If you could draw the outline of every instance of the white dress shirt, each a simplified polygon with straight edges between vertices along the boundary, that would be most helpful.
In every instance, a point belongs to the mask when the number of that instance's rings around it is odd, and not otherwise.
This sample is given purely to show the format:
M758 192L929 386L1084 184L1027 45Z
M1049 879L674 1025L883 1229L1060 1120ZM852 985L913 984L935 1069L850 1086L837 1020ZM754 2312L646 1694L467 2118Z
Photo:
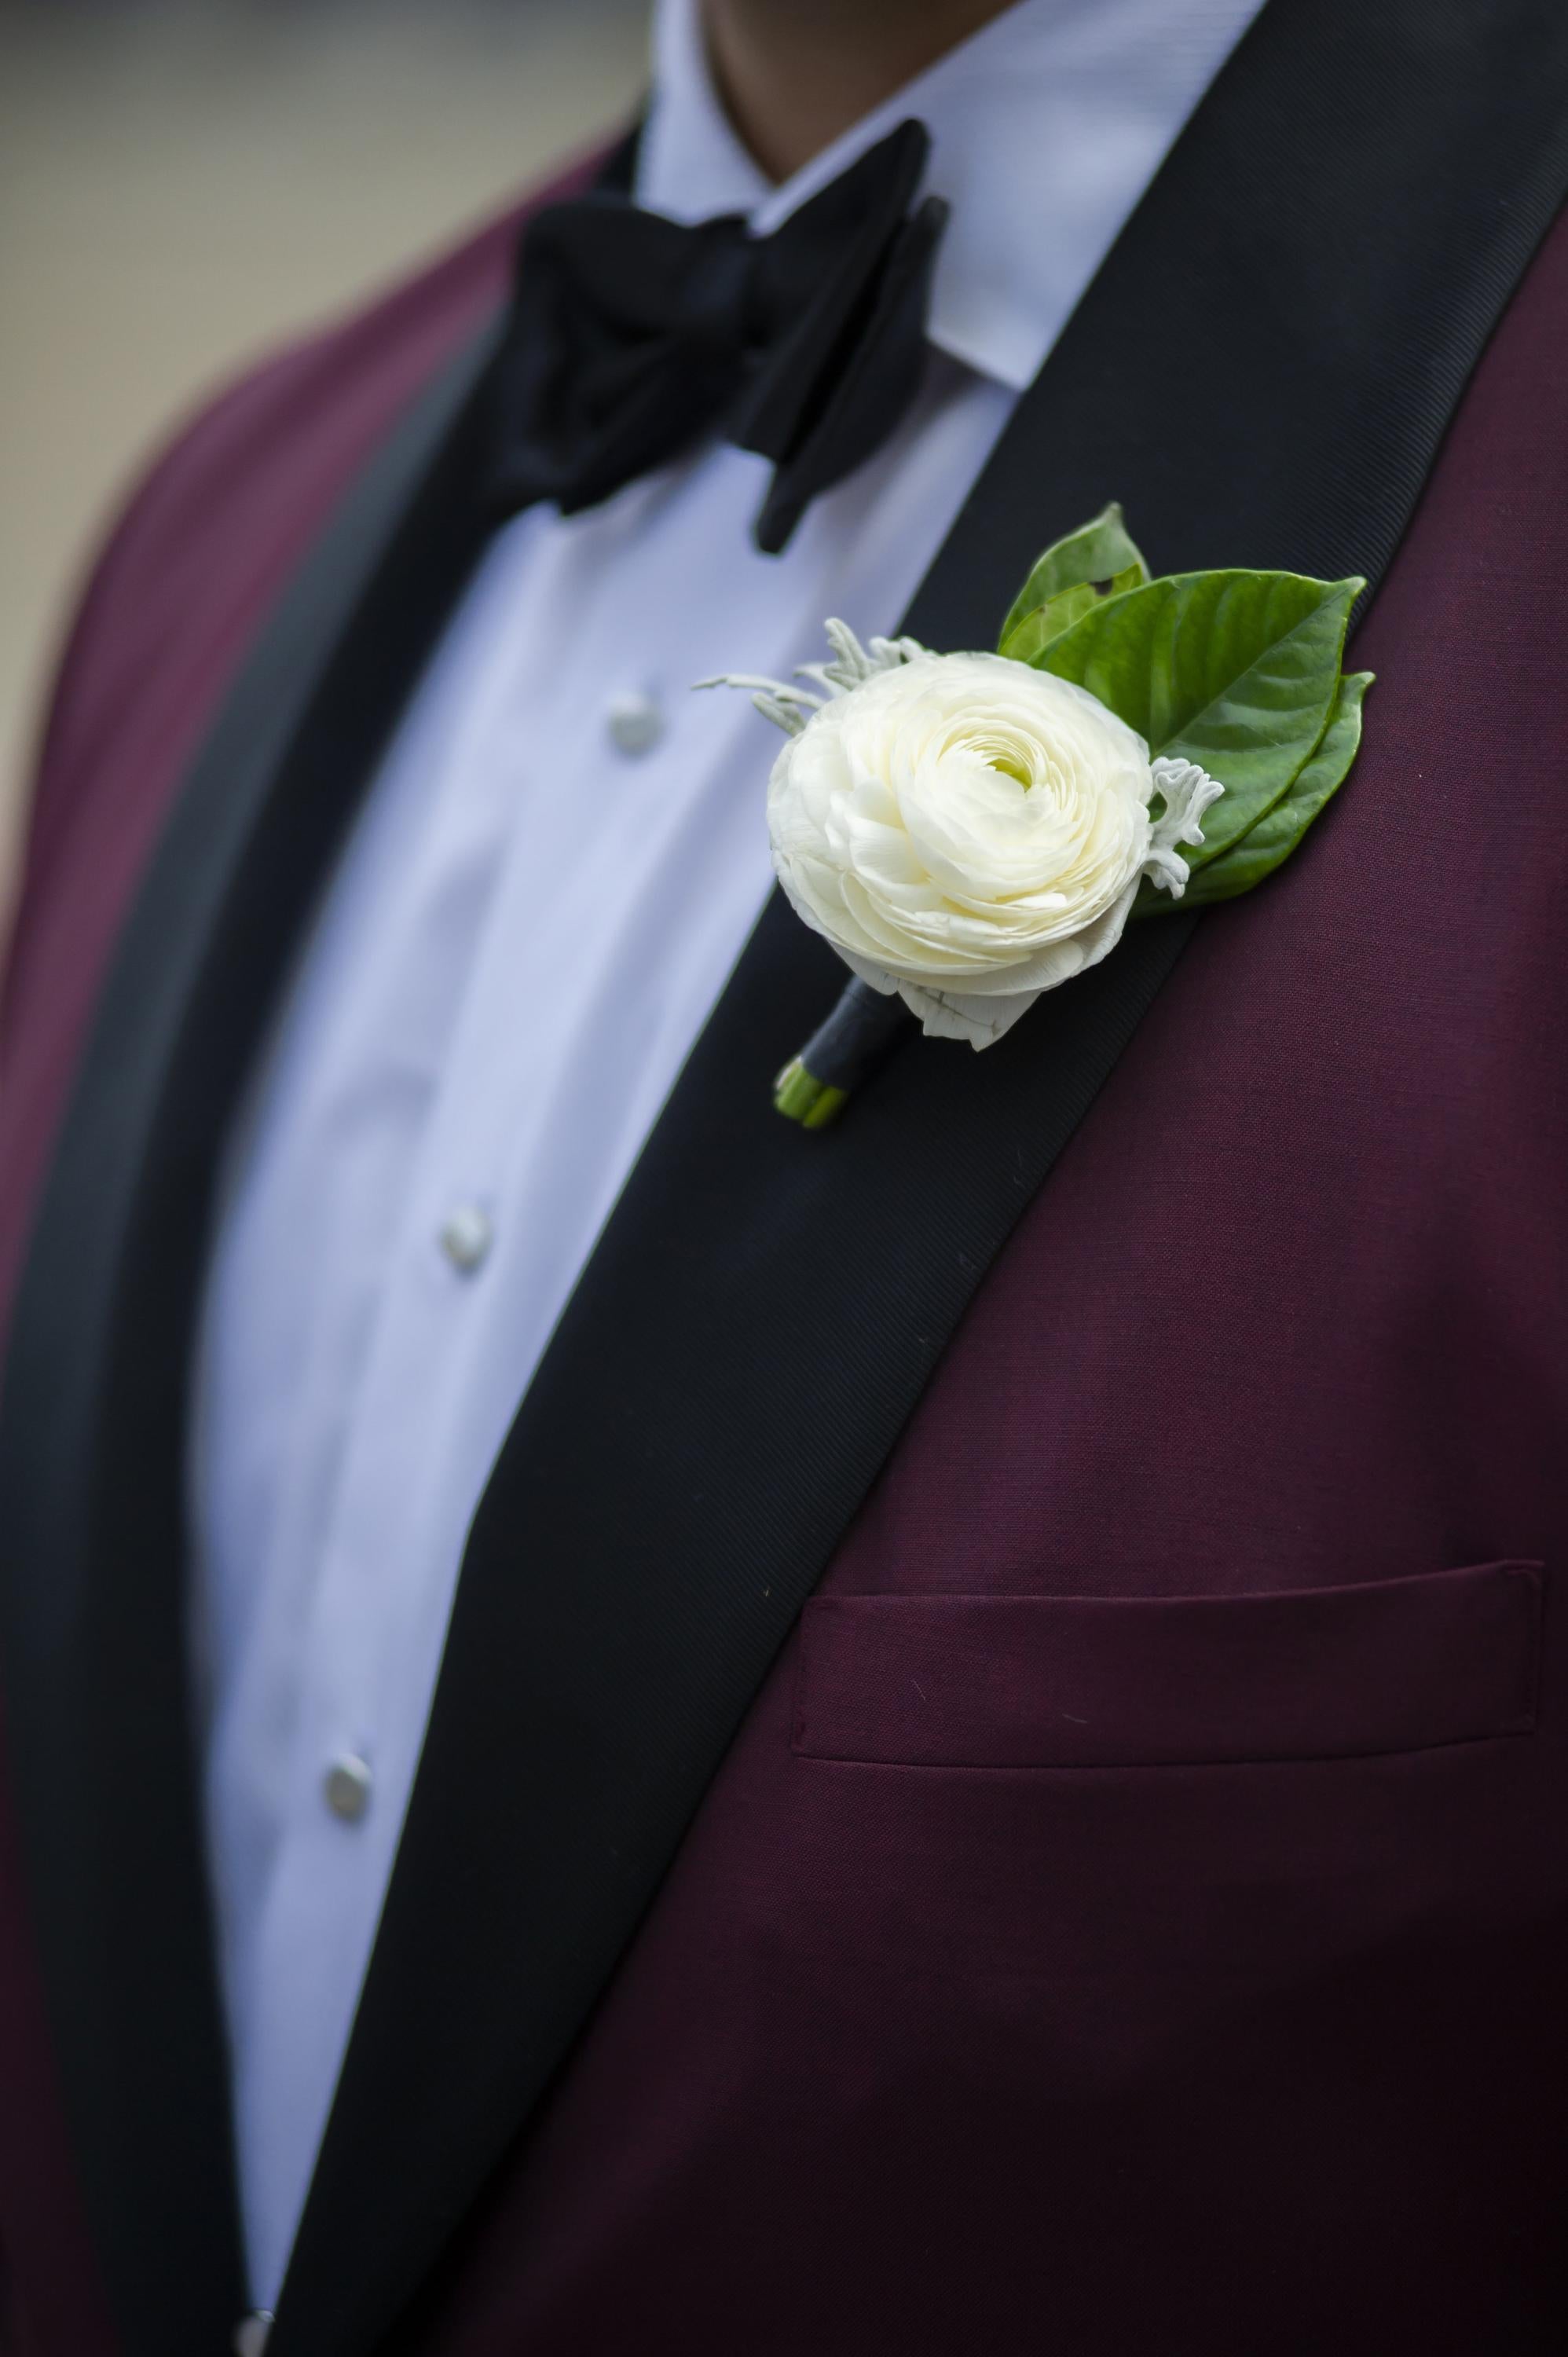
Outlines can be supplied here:
M231 2054L242 2200L253 2298L271 2306L289 2253L373 1940L418 1759L467 1528L499 1446L580 1270L771 886L763 795L774 744L744 696L688 692L697 678L728 670L779 675L821 654L823 619L841 614L863 635L893 630L1011 411L1182 124L1257 7L1258 0L1021 0L779 189L761 178L712 95L692 0L662 0L637 200L681 221L742 211L765 231L910 113L934 138L928 181L953 208L934 277L927 380L891 442L811 510L781 556L760 556L749 534L769 473L758 457L712 443L572 520L536 508L500 531L395 737L305 952L233 1148L202 1324L191 1469L197 1652L204 1696L206 1822ZM1054 513L1042 484L1041 540L1083 520Z

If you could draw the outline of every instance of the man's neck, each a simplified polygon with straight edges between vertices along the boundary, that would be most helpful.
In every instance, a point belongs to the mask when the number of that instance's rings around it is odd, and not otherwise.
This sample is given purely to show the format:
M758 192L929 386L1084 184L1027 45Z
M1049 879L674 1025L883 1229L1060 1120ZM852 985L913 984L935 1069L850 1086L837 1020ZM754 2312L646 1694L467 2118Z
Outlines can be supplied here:
M714 78L735 129L764 172L776 182L788 178L854 124L1011 4L1011 0L702 0L702 17Z

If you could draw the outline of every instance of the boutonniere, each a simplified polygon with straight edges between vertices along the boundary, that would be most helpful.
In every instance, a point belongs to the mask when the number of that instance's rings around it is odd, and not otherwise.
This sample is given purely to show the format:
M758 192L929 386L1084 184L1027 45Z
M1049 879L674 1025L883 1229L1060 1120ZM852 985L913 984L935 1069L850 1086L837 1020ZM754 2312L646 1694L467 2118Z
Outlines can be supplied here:
M1112 954L1130 921L1248 892L1286 859L1347 775L1357 753L1368 673L1343 673L1343 644L1360 578L1328 583L1285 572L1219 570L1153 578L1114 505L1041 555L1004 621L997 652L937 653L907 638L862 645L842 622L827 623L832 659L797 673L803 685L734 674L701 683L748 688L759 711L787 734L768 780L768 816L775 871L796 913L836 950L854 976L831 1017L776 1082L779 1110L810 1128L824 1127L906 1028L985 1049L1003 1037L1038 998Z

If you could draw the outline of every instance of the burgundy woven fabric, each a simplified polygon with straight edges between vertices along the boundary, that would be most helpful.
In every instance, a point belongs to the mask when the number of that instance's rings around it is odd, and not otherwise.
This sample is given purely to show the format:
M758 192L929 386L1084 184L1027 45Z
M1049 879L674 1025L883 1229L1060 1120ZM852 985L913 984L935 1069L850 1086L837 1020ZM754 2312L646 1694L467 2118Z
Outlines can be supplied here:
M1058 1595L822 1595L809 1602L802 1620L793 1733L795 1749L810 1759L954 1768L1103 1768L1354 1758L1530 1732L1535 1719L1541 1593L1539 1566L1501 1563L1429 1577L1221 1597L1069 1597Z
M503 299L519 226L532 206L581 192L598 167L597 154L572 168L371 307L266 365L224 393L174 441L131 498L93 574L62 659L38 762L34 809L0 1031L0 1322L11 1296L35 1200L109 952L183 769L274 600L355 472L409 402ZM70 2182L5 1793L0 1753L0 2357L14 2357L5 2339L7 2268L18 2357L104 2357L114 2348Z
M1568 227L1558 226L1494 339L1352 659L1377 671L1364 757L1343 798L1281 880L1209 919L993 1273L711 1792L664 1890L537 2129L493 2189L406 2346L422 2357L811 2356L1159 2357L1559 2357L1568 2333L1568 1634L1552 1592L1566 1534L1568 1121L1563 793L1568 638ZM6 1232L14 1253L109 939L182 759L270 596L361 450L499 289L506 224L405 295L232 394L154 478L90 593L53 724L7 1024ZM0 1828L0 2233L39 2357L110 2357L51 2100L25 1919ZM1093 1743L1047 1717L1090 1699ZM940 1682L945 1735L902 1679Z
M1490 346L1352 660L1377 672L1360 766L1291 868L1208 920L991 1275L713 1789L543 2126L498 2189L416 2345L441 2357L1525 2357L1568 2346L1568 226L1560 224ZM983 1763L1024 1753L1073 1633L1102 1758L1114 1765ZM1257 1599L1259 1640L1204 1652L1160 1640L1155 1599ZM1545 1566L1537 1675L1506 1583L1466 1567ZM1315 1592L1298 1684L1272 1652L1272 1600ZM1237 1762L1236 1728L1257 1739L1255 1675L1277 1696L1292 1756ZM922 1733L927 1706L894 1681L949 1679L962 1741ZM1006 1630L994 1692L974 1674L981 1598ZM1152 1721L1183 1727L1181 1765L1142 1765Z

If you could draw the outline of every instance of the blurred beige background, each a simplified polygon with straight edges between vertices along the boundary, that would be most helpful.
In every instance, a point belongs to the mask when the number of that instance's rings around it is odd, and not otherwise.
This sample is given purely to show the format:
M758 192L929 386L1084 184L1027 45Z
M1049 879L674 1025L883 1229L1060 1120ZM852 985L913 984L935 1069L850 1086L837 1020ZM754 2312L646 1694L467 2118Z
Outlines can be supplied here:
M0 907L13 865L23 779L48 667L68 606L109 508L145 455L205 389L278 337L335 308L450 235L564 152L626 113L644 81L648 26L641 0L0 0Z

